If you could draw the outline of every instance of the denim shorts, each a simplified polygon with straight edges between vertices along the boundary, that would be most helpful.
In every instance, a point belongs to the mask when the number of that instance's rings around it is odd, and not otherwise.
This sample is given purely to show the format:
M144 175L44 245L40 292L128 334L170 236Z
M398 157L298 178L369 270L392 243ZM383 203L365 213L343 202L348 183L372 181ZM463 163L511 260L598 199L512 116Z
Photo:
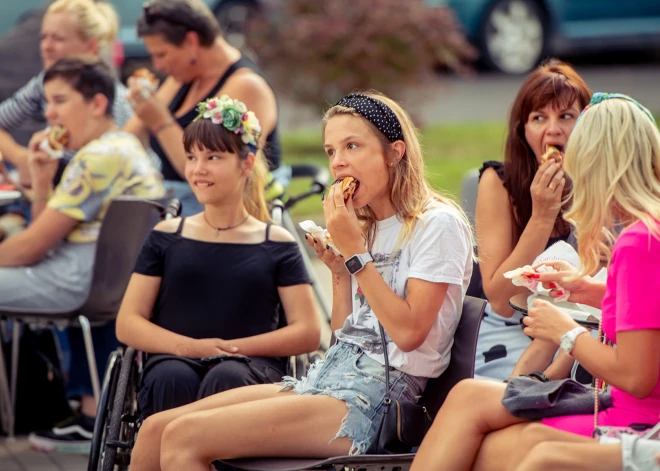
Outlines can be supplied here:
M346 403L349 411L342 422L338 432L334 438L347 437L353 442L349 454L364 454L375 439L383 414L383 404L385 396L385 370L383 365L367 356L361 348L344 342L338 342L326 352L325 360L319 361L312 365L307 376L300 380L287 376L283 378L283 390L292 389L295 394L324 395L336 398ZM412 402L417 402L426 384L427 379L409 375L390 367L390 398Z

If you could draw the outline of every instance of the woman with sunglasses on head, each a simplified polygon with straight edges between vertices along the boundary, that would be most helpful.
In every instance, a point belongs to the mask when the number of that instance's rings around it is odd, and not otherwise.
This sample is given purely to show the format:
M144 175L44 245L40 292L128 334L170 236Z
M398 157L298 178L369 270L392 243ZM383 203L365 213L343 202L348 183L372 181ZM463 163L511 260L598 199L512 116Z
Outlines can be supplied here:
M276 170L281 164L281 151L277 127L278 113L275 95L256 65L223 38L217 20L203 0L152 0L144 5L142 16L138 19L137 30L152 58L154 69L167 76L159 89L152 93L143 87L142 81L135 77L129 78L128 82L136 115L126 126L126 130L137 135L146 147L151 147L160 158L166 187L183 202L182 215L190 215L200 212L201 208L185 178L186 154L182 145L183 130L196 116L195 108L198 102L225 94L244 103L255 114L264 130L259 145L263 148L270 171Z

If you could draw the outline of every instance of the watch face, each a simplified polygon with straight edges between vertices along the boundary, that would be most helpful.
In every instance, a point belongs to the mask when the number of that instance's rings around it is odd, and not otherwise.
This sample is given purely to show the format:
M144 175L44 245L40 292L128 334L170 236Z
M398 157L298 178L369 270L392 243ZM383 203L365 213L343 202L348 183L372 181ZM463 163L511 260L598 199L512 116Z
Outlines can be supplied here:
M357 256L352 256L352 257L348 259L345 263L346 266L350 274L354 274L362 268L362 264L360 260Z

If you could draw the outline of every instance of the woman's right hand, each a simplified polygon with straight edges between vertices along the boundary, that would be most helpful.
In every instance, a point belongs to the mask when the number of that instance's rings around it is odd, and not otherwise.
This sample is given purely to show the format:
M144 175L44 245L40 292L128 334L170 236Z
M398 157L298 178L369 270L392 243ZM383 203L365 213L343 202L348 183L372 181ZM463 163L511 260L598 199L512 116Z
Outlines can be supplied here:
M204 358L211 357L223 354L230 355L236 354L238 352L238 348L231 345L229 341L216 338L208 338L206 339L190 339L187 343L176 345L175 353L177 356L189 358Z
M566 183L564 172L561 164L550 158L546 163L540 165L533 180L530 190L532 199L532 215L547 221L554 223L561 208L563 191Z
M332 249L327 246L324 246L320 240L314 238L310 233L305 234L307 242L314 250L317 256L330 270L335 276L340 276L349 275L344 263L345 261L342 255L336 255Z
M594 298L594 286L592 282L592 278L588 276L583 276L578 278L574 278L577 272L574 266L564 261L553 261L540 263L534 266L535 269L543 265L554 268L557 272L552 272L536 273L533 277L537 280L542 283L543 287L550 290L549 297L556 298L563 295L565 290L571 292L567 302L583 304L590 304L590 300ZM561 290L557 288L557 285L561 286Z

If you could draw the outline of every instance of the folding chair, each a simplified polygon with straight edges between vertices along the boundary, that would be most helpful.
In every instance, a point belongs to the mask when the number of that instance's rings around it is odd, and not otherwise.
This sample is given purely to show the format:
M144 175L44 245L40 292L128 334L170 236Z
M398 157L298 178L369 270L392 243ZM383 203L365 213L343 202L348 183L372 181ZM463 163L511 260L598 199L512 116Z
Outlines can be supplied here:
M473 377L478 333L486 304L484 300L467 296L464 302L461 318L454 339L450 363L446 371L439 377L429 381L420 401L427 409L431 415L435 416L451 389L461 380ZM334 457L322 460L311 458L271 458L224 460L226 464L245 471L305 471L309 470L338 471L348 468L354 468L360 471L404 471L410 468L415 453L395 455L366 455Z
M10 319L14 321L11 363L11 406L8 411L8 436L13 437L14 433L16 397L18 376L19 342L22 324L41 324L55 323L66 325L79 325L82 329L95 399L99 401L100 391L98 370L96 364L92 340L90 323L103 323L113 320L117 314L137 256L150 231L159 219L164 207L155 202L131 197L119 197L112 202L104 218L97 243L91 287L87 297L81 305L73 310L61 311L46 309L16 309L0 311L0 318ZM7 391L7 380L4 356L0 347L0 391Z

